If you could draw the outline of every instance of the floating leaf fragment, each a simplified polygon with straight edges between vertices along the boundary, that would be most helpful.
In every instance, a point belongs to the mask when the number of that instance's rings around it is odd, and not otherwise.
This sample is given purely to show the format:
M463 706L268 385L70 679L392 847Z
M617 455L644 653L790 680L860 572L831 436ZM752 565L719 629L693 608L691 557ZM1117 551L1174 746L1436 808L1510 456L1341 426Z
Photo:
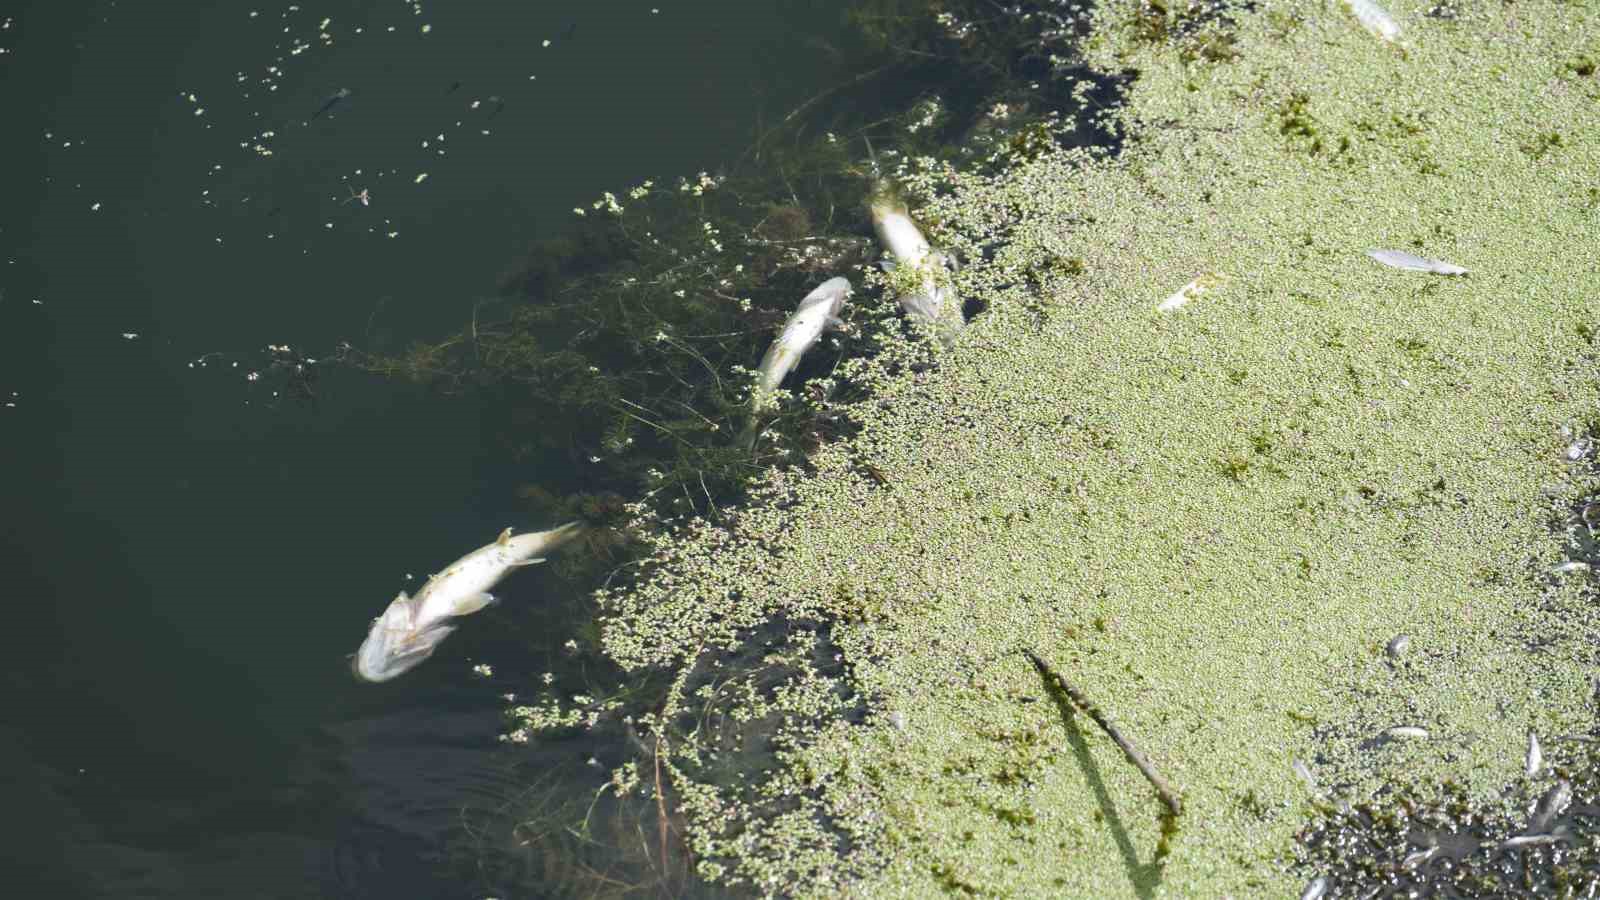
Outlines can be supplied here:
M1366 254L1380 263L1393 268L1444 275L1466 275L1469 270L1448 262L1421 257L1401 250L1385 249L1368 250Z

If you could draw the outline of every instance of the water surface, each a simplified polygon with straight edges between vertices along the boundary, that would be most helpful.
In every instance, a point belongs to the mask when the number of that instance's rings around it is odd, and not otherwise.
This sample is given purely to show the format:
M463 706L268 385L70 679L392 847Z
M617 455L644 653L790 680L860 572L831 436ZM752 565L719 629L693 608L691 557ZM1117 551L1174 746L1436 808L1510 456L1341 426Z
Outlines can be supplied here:
M757 126L834 82L843 1L662 6L634 3L449 4L422 2L217 3L177 15L142 4L55 0L0 16L0 109L6 110L0 242L0 490L7 537L0 551L13 618L0 749L13 822L28 823L6 844L11 867L43 896L474 896L442 860L466 805L498 803L580 749L506 752L494 742L501 694L517 685L471 674L482 659L509 673L538 671L560 640L518 632L517 618L489 611L422 668L392 685L358 685L345 659L393 593L509 526L530 528L512 491L521 474L497 449L482 404L333 370L316 381L314 403L276 397L262 348L271 343L317 358L344 342L391 349L459 327L528 242L560 232L578 205L642 180L713 170L739 156ZM506 604L538 604L554 582L537 571L507 582Z

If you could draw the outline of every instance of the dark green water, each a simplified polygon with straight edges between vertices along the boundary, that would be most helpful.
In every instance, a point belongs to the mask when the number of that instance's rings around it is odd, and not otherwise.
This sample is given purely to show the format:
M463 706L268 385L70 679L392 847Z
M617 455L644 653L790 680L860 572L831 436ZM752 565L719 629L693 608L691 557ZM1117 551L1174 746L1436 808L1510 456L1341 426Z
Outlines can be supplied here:
M423 574L512 526L529 529L512 491L522 474L496 450L483 406L335 370L316 383L316 403L273 402L273 379L247 380L269 343L322 355L343 340L390 348L457 328L529 241L556 233L599 192L715 168L741 154L756 127L839 79L826 45L841 40L843 1L658 4L624 2L462 3L350 2L169 4L51 0L0 11L0 111L0 503L5 531L0 568L9 615L0 752L10 833L0 861L29 896L477 896L436 862L463 805L500 802L527 781L529 771L584 751L553 748L542 758L495 743L501 692L520 687L472 675L473 660L505 660L560 641L516 633L515 618L485 613L422 668L388 686L357 685L345 660L408 573ZM506 605L538 603L550 577L534 571L504 585ZM351 94L315 120L312 115L340 87ZM545 660L519 657L511 670L539 671ZM371 206L344 201L366 188Z

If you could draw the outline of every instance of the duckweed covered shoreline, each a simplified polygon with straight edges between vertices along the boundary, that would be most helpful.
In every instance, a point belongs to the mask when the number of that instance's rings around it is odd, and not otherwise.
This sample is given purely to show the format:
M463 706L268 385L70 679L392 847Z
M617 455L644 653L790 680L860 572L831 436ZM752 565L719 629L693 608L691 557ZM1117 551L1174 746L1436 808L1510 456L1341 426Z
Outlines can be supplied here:
M1293 843L1318 798L1291 767L1303 759L1321 785L1359 798L1387 779L1426 783L1449 777L1482 802L1520 771L1525 736L1589 728L1596 621L1586 581L1548 576L1563 551L1552 525L1597 485L1589 467L1564 460L1560 429L1600 426L1600 370L1596 366L1600 135L1600 10L1586 4L1461 2L1432 17L1427 2L1394 3L1407 49L1375 40L1338 4L1274 3L1232 11L1185 38L1150 41L1147 5L1106 2L1087 46L1103 71L1139 73L1117 118L1127 143L1114 160L1079 151L1050 155L993 178L927 165L901 174L930 201L914 212L970 260L957 286L988 309L932 367L902 365L919 346L847 367L872 396L846 409L860 432L819 450L806 469L772 469L748 509L657 528L656 567L642 584L600 594L606 652L625 668L666 667L677 675L665 709L635 722L656 744L702 877L776 894L873 896L1290 896L1303 885ZM1184 794L1180 830L1162 855L1158 801L1141 775L1084 719L1064 721L1021 647L1047 658L1113 716ZM1472 270L1450 279L1383 268L1364 255L1372 247L1397 247ZM1158 312L1161 299L1208 272L1212 288L1175 312ZM1428 740L1373 742L1392 726L1421 726ZM617 788L649 792L652 778L621 771ZM1412 638L1402 664L1382 650L1400 632Z

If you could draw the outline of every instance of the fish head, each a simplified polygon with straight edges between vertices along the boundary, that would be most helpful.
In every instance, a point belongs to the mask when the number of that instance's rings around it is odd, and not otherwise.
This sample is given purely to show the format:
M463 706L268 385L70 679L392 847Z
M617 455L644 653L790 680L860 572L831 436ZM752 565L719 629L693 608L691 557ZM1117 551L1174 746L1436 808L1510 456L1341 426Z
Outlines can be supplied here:
M440 625L416 631L394 632L381 630L382 621L380 617L352 661L352 670L358 679L369 682L381 682L393 679L415 667L429 658L446 637L455 630L453 626Z

